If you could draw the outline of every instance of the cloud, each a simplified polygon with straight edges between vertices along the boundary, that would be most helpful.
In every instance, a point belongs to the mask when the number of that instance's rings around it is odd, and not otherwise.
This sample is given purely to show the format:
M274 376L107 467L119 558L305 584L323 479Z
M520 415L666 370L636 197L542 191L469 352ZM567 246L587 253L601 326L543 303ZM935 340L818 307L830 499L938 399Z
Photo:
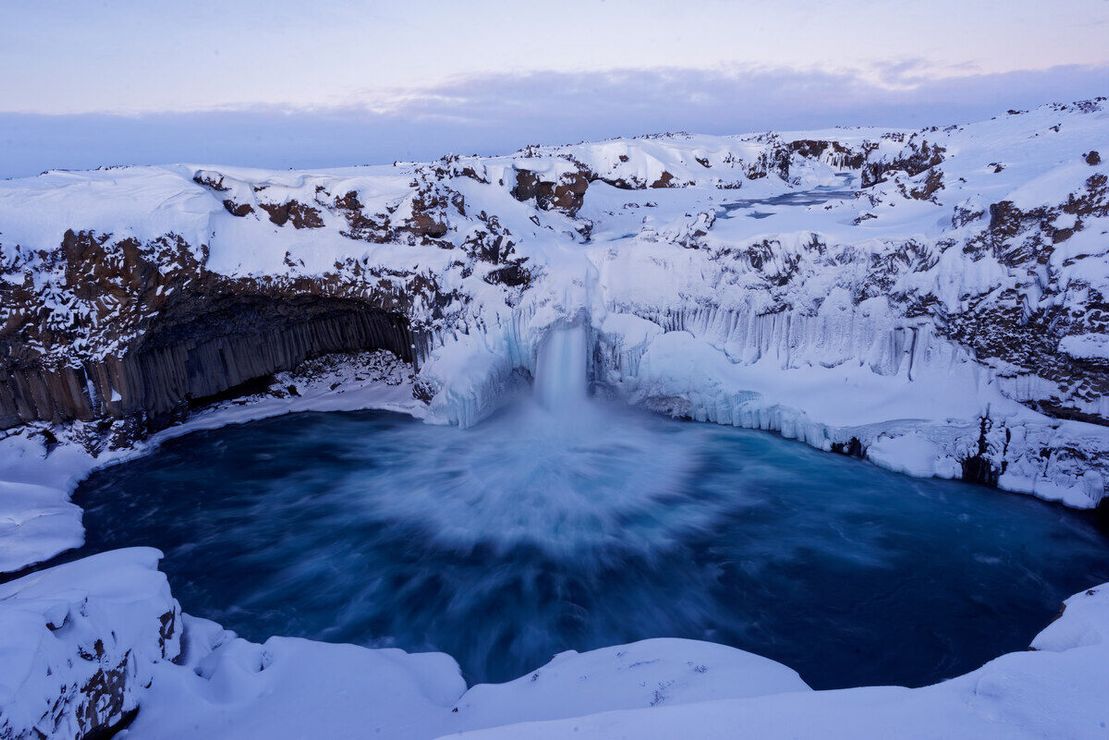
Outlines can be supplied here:
M0 177L31 175L48 168L88 168L109 164L204 162L269 167L320 167L435 158L447 152L487 154L512 151L528 143L560 143L653 132L683 130L717 134L854 125L906 127L964 122L1053 101L1068 101L1109 93L1109 68L1068 66L1036 71L982 74L964 68L942 77L918 60L895 60L870 70L833 72L741 67L713 69L631 69L602 72L501 74L459 79L435 88L399 91L387 98L332 108L295 110L266 107L132 116L0 114Z

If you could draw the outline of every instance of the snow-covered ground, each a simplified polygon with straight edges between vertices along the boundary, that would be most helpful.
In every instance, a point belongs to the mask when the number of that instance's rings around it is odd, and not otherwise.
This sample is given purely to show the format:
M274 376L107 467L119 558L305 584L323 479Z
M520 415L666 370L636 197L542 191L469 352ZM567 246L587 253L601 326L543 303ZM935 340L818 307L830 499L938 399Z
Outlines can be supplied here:
M674 135L525 150L509 156L312 172L281 172L185 165L62 172L0 183L0 429L0 572L16 571L81 543L80 510L68 501L71 489L93 468L139 454L170 435L297 410L390 408L438 423L476 424L537 372L539 347L552 328L576 323L589 328L588 376L597 392L694 420L773 430L823 449L860 453L876 464L913 475L969 478L1082 508L1099 505L1109 483L1109 313L1109 110L1097 100L918 132L853 129L721 137ZM0 586L0 738L47 719L61 732L118 718L138 704L137 736L255 734L430 736L532 721L555 722L502 729L507 736L731 734L1070 736L1105 736L1107 587L1073 597L1063 618L1037 638L1038 651L1004 656L970 675L924 689L877 688L807 693L788 669L728 648L676 641L651 642L566 657L510 685L466 689L451 659L276 638L259 647L232 637L213 624L184 617L183 658L151 646L148 613L172 603L149 550L82 560ZM191 398L179 371L208 340L222 342L223 370L259 349L218 333L227 313L186 325L181 316L221 308L212 296L235 296L272 321L332 298L395 314L411 326L413 368L370 354L277 377L270 392L222 403L152 436L126 424ZM88 714L80 709L86 683L134 682ZM282 341L306 355L325 328L285 327ZM76 690L51 696L59 679Z
M186 312L199 314L186 342L203 343L211 293L275 302L341 297L407 320L430 420L472 425L496 408L523 370L534 372L537 347L551 325L579 320L592 327L594 384L629 401L698 419L774 430L825 449L851 446L878 464L911 474L970 478L1083 508L1097 506L1109 480L1109 364L1104 349L1109 271L1109 118L1104 101L1052 106L972 124L908 131L852 129L713 137L676 134L562 147L531 147L509 156L306 172L280 172L188 165L59 172L0 183L0 271L5 331L12 341L9 384L0 383L0 423L140 416L245 379L184 344L185 362L203 365L205 391L195 392L146 342L163 348ZM295 333L292 344L302 349L314 340Z
M109 552L43 571L0 586L0 737L72 736L140 709L126 736L168 738L380 737L429 738L468 731L475 737L812 737L1105 737L1109 720L1105 691L1109 679L1109 583L1071 597L1061 617L1037 636L1030 651L1005 655L964 676L922 689L879 687L813 692L789 668L743 651L711 643L674 639L655 639L583 653L566 652L510 683L467 687L453 659L441 653L416 654L279 637L253 644L209 621L182 616L157 565L158 552L144 547Z

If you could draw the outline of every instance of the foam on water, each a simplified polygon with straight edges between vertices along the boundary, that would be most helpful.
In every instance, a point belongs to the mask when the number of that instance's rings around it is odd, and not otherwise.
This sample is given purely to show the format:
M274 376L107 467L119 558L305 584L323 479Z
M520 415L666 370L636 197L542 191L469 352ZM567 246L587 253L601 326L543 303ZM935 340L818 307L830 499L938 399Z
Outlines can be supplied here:
M640 417L612 403L584 403L575 414L567 415L564 406L549 408L528 400L469 430L404 424L387 436L367 435L351 441L344 454L350 468L331 482L335 492L355 508L376 519L406 523L443 547L468 550L482 544L502 552L526 543L557 557L579 557L588 549L597 557L610 546L633 547L643 552L664 548L683 533L703 525L714 515L712 501L690 501L681 494L698 459L698 434L678 434L670 424ZM665 518L651 515L664 499L673 503Z
M588 395L586 327L575 325L553 329L539 349L533 397L506 409L473 430L398 424L388 435L359 435L345 442L344 459L348 464L338 476L332 468L326 472L331 490L354 510L353 515L406 525L440 547L468 551L481 545L503 553L524 544L538 548L550 556L599 563L610 549L634 549L644 555L661 550L712 519L716 508L711 498L695 500L684 495L684 487L698 460L699 433L679 434L674 425L612 403L591 400ZM671 502L665 517L655 516L663 499ZM291 485L304 485L302 474Z

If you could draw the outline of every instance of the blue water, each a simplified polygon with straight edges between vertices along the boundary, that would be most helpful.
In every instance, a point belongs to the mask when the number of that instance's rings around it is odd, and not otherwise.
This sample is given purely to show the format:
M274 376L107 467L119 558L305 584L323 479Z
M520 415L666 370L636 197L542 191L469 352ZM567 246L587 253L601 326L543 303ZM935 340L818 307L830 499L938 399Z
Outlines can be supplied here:
M965 672L1006 651L1022 649L1056 614L1063 597L1109 579L1109 541L1088 516L1024 497L953 482L912 479L763 433L663 419L596 402L561 422L541 405L525 402L469 430L431 426L391 413L305 413L192 434L169 442L147 457L96 472L78 488L75 501L85 508L86 553L130 545L152 545L167 553L162 565L185 611L217 621L255 641L279 634L412 650L442 650L456 657L470 681L499 681L522 675L564 649L583 650L663 635L704 639L741 647L787 663L816 688L889 683L922 685Z

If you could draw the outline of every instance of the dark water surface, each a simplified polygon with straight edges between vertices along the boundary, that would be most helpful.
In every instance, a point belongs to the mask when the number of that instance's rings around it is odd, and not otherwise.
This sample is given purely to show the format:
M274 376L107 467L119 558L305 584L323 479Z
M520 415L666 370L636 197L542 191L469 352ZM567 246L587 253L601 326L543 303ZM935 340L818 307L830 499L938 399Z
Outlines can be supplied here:
M471 682L513 679L565 649L583 650L657 636L699 638L737 646L787 663L815 688L894 683L918 686L967 671L1007 651L1022 649L1056 614L1063 597L1109 579L1109 541L1087 516L1025 497L952 482L912 479L767 434L645 416L598 403L576 423L551 423L542 410L526 404L470 430L430 426L390 413L306 413L187 435L145 457L97 472L79 487L75 499L85 509L86 553L132 545L153 545L167 553L162 565L183 608L260 641L274 634L451 653Z

